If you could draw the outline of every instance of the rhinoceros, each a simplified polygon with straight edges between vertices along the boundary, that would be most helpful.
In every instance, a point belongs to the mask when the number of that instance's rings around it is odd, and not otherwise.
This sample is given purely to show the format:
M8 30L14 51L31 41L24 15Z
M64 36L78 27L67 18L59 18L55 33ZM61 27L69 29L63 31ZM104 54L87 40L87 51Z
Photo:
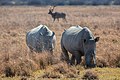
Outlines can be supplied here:
M94 38L93 34L92 33L89 29L90 28L84 27L83 28L79 26L73 26L63 32L61 40L61 45L62 55L63 59L67 61L67 63L72 64L70 65L76 64L76 65L81 63L81 57L84 56L85 56L85 61L86 67L95 67L96 63L96 42L99 41L99 37ZM69 56L68 52L72 54L71 59L69 59Z
M31 30L27 32L26 37L26 41L27 45L30 49L31 51L40 52L47 51L53 53L53 49L55 48L55 42L56 40L55 33L49 29L46 25L39 25L38 27L34 28Z

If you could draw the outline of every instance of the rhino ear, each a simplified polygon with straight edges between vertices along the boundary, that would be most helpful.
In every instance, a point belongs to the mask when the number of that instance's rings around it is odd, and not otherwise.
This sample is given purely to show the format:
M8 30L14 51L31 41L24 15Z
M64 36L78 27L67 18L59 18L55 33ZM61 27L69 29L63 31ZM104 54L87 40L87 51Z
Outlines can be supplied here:
M53 31L52 38L55 34Z
M95 42L98 42L100 37L96 37L95 40Z

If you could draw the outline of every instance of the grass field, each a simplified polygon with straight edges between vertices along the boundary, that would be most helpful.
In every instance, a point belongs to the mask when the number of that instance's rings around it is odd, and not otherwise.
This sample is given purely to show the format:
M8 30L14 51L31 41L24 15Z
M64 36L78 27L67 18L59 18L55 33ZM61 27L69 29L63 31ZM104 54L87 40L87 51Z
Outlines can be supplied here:
M0 71L1 76L0 78L3 80L14 80L18 79L24 80L29 79L34 80L38 79L49 78L51 79L56 78L65 80L70 78L71 79L82 79L86 72L86 71L90 72L88 77L92 75L100 80L120 80L120 6L57 6L54 11L62 12L66 13L67 17L67 23L62 20L62 19L58 22L59 21L52 22L52 17L48 14L49 6L44 7L32 6L1 6L0 9L0 62L1 66ZM79 25L83 27L87 26L92 32L95 36L99 36L100 40L97 44L97 68L89 69L84 69L84 60L83 63L79 66L68 66L65 62L61 62L60 59L61 50L60 45L60 41L63 30L72 26L74 25ZM35 54L37 53L30 54L29 50L26 45L25 36L26 38L26 32L33 28L39 26L37 25L44 24L48 26L51 30L55 32L57 38L56 47L54 51L54 55L52 58L49 54L45 53L41 54ZM13 77L9 77L9 78L4 75L8 73L12 75L10 76L15 76Z

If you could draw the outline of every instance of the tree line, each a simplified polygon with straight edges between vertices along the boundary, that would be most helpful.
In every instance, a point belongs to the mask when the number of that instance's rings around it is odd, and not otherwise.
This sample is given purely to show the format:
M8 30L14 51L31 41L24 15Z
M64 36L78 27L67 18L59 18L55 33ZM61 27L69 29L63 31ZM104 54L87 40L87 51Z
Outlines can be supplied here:
M0 0L0 5L120 5L120 0Z

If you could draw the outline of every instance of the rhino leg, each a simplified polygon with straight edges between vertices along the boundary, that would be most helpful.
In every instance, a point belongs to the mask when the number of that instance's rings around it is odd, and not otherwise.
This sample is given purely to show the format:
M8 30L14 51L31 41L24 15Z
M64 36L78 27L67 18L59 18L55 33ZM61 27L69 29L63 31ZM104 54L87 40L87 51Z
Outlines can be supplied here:
M76 65L80 64L81 62L81 54L78 52L76 52L75 55L76 61Z
M72 65L75 64L75 57L76 56L72 55L70 64Z
M65 60L69 65L70 62L68 52L63 46L61 47L62 51L62 55L61 56L63 60Z

